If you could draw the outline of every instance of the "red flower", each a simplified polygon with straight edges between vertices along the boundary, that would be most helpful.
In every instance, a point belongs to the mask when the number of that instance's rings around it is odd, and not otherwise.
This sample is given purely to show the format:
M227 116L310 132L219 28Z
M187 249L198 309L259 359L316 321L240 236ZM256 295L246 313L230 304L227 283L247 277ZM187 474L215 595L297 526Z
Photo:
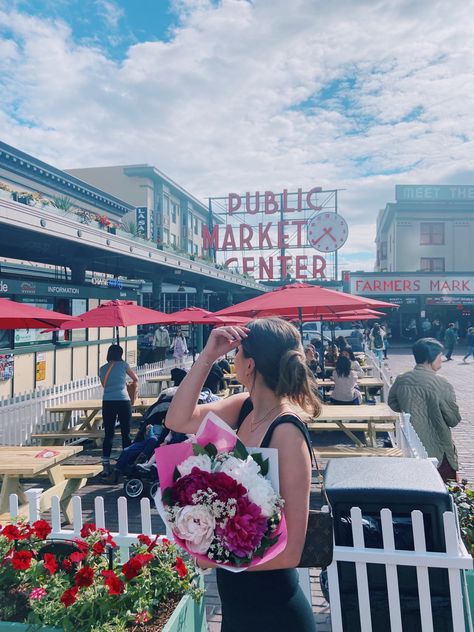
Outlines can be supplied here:
M12 558L12 565L15 570L27 570L30 566L33 555L31 551L20 550L22 551L14 551Z
M267 520L263 515L259 506L241 497L237 502L236 514L227 521L225 527L217 527L216 532L221 538L226 548L239 557L245 557L251 554L260 544L268 526Z
M57 572L58 568L58 564L56 560L55 554L45 553L43 557L44 561L44 568L49 571L51 575L53 575Z
M180 578L183 578L188 572L188 570L182 558L178 557L177 556L176 561L175 568Z
M89 547L88 543L82 540L74 537L73 542L77 547L80 551L84 552L88 552L89 548Z
M104 584L107 586L109 595L118 595L123 593L125 585L123 581L118 578L116 574L112 571L102 571L102 575L104 576Z
M37 520L32 524L33 531L36 537L43 540L47 538L47 536L51 533L52 529L48 522L44 520Z
M138 536L138 541L142 544L148 546L152 545L152 541L150 537L146 535L142 534L141 534L139 535Z
M70 572L72 570L73 566L73 564L69 558L67 558L63 560L62 567L66 572Z
M77 571L75 578L75 584L78 588L87 587L92 585L94 577L94 573L93 569L89 566L84 566Z
M74 604L77 598L78 588L74 587L71 588L66 590L63 594L60 599L61 603L66 607L70 606L70 605Z
M17 526L13 525L8 525L4 527L2 531L2 535L7 538L7 540L11 541L19 539L20 533L20 532Z
M154 557L151 553L147 553L145 554L138 554L133 558L136 560L140 563L142 567L146 566Z
M173 500L180 506L193 505L193 495L200 490L206 490L210 487L217 495L217 500L221 501L225 503L230 499L239 499L247 494L246 488L240 484L234 479L223 472L211 473L200 470L195 466L191 473L182 477L176 481L172 488Z
M125 577L128 582L139 574L142 568L142 563L134 557L124 564L123 565L121 570Z
M79 563L84 560L87 556L85 553L81 552L73 552L73 553L69 555L69 560L75 564Z
M103 542L99 541L92 546L92 550L94 554L94 555L98 556L103 554L105 551L105 546Z
M85 523L82 528L80 532L81 538L85 538L89 536L94 533L97 529L95 523Z

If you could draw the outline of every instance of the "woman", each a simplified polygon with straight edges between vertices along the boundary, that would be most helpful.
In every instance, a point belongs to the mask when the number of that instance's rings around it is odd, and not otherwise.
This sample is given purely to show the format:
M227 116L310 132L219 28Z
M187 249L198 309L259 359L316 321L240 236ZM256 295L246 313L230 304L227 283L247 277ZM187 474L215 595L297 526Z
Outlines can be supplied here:
M102 451L103 476L108 477L110 473L110 457L116 420L119 420L122 438L122 448L124 449L131 444L130 433L130 424L132 412L130 399L127 389L127 376L129 376L134 384L138 386L138 378L123 359L123 348L115 344L109 347L107 355L107 363L100 367L99 372L100 381L104 389L102 408L103 423L105 434Z
M344 336L340 335L335 340L335 342L340 352L347 346L347 342Z
M308 517L311 470L310 440L306 427L293 411L306 412L314 417L319 414L320 404L314 393L315 384L307 366L298 332L294 326L278 318L266 318L253 320L248 327L221 327L213 330L205 347L175 395L166 418L166 426L179 432L194 433L209 411L213 411L234 429L245 445L255 447L270 447L278 449L280 492L285 501L285 514L288 532L288 542L284 551L273 559L255 568L237 574L217 568L217 580L222 606L222 632L286 632L291 629L300 632L314 632L315 626L311 608L299 587L296 567L300 560L305 538ZM236 376L249 392L235 395L207 405L195 406L196 401L209 369L219 356L233 349L237 350L235 357Z
M385 347L384 342L385 334L382 328L379 323L376 323L373 328L370 334L370 346L376 357L379 362L382 363L384 356L384 349Z
M351 363L351 371L353 371L357 374L358 378L362 378L365 374L360 364L357 360L351 347L347 347L340 353L349 359Z
M467 352L463 359L463 362L466 363L467 359L472 355L473 359L474 357L474 327L469 327L467 331L466 342L467 348Z
M309 344L304 347L306 361L309 368L314 377L322 379L324 377L323 372L319 363L319 355L315 348L312 344Z
M447 380L437 374L442 365L443 345L435 338L422 338L413 345L413 353L416 364L414 369L397 377L389 392L388 404L394 411L410 413L410 420L429 457L435 457L438 461L438 470L443 480L456 480L458 465L457 451L452 440L450 428L455 427L461 419L453 387Z
M337 360L335 369L332 375L335 386L330 396L330 400L332 404L345 405L357 405L361 403L361 394L357 387L358 376L355 372L351 370L351 360L341 353Z
M325 364L332 366L335 366L339 355L339 349L337 345L335 344L330 344L327 349L325 353Z
M183 364L184 358L188 353L188 349L187 345L186 340L181 330L178 331L172 345L173 355L179 365Z

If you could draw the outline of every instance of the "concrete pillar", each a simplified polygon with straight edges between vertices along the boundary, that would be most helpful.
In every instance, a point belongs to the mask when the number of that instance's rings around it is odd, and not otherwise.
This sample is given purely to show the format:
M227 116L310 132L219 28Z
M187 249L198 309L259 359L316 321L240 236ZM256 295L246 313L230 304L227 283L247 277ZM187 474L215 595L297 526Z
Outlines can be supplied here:
M164 311L164 307L162 304L162 290L163 276L155 276L152 280L152 308L160 311Z
M85 276L86 268L85 264L80 262L76 262L71 265L71 280L73 284L77 285L81 285L85 283Z
M199 354L203 347L203 325L199 325L195 327L196 331L196 335L195 336L196 340L195 342L196 346L196 350ZM197 285L196 288L197 293L196 296L196 306L203 308L204 306L204 285Z
M233 294L232 290L228 290L227 293L226 298L227 302L227 306L232 306L234 303L233 298Z

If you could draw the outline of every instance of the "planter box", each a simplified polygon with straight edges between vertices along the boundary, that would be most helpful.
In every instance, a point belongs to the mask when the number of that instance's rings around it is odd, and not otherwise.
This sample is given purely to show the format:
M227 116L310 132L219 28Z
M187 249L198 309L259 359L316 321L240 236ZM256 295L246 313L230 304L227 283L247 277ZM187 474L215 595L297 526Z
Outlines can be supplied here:
M163 632L207 632L206 620L204 598L197 604L190 596L187 595L182 598L163 630ZM57 628L20 623L6 622L0 622L0 632L62 632L62 630Z

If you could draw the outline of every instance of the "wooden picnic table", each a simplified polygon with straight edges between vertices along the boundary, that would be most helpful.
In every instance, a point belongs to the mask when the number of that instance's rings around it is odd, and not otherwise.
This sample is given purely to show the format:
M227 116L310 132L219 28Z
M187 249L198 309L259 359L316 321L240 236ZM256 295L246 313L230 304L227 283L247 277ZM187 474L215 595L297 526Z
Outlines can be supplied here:
M0 501L0 514L7 514L9 510L9 496L17 493L20 507L20 516L28 512L27 498L22 480L26 478L48 478L53 485L42 494L40 501L40 512L48 510L51 506L51 499L53 495L59 496L62 509L70 521L72 517L69 507L72 494L85 484L85 478L81 476L68 478L65 475L65 467L60 464L72 456L82 451L82 446L57 446L53 448L6 446L8 447L0 447L0 474L1 478Z
M161 375L146 379L147 383L159 384L161 385L166 382L168 387L168 385L172 380L172 379L171 375Z
M323 404L320 416L312 421L308 423L308 430L314 430L321 431L334 429L334 424L351 439L356 446L363 447L364 443L357 437L353 434L353 430L358 430L361 423L367 424L368 443L375 447L375 438L376 432L384 431L384 423L386 429L393 429L395 423L398 417L398 413L393 412L388 405L383 403L372 405L331 405Z
M363 377L358 379L357 383L360 389L364 391L366 398L368 394L368 389L372 388L376 388L380 389L381 393L381 398L383 402L383 389L384 383L381 379L373 377ZM328 388L334 388L335 384L333 379L318 379L317 382L319 387Z

